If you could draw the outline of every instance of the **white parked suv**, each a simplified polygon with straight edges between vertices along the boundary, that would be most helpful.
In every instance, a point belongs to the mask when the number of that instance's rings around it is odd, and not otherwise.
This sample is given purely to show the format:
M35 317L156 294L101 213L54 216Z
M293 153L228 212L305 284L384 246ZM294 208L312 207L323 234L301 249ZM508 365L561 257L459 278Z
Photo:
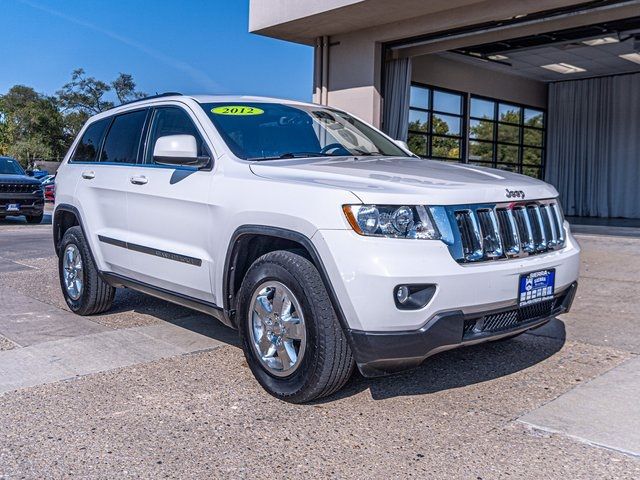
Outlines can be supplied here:
M289 402L304 402L333 393L344 385L356 365L364 376L380 376L416 366L431 355L452 348L514 336L542 324L570 308L577 286L580 249L571 235L552 186L525 176L463 164L449 164L416 158L405 147L348 113L325 106L255 97L162 95L127 104L90 118L58 170L53 239L59 259L60 283L70 309L83 316L108 311L118 287L127 287L207 313L239 330L246 359L259 383L271 394Z

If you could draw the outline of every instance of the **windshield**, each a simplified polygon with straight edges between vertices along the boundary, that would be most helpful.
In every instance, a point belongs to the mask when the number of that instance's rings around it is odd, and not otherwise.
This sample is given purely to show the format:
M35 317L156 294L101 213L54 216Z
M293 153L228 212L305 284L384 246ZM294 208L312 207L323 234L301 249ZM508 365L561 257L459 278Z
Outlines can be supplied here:
M8 158L0 158L0 174L19 175L26 175L22 168L16 160Z
M369 126L345 113L324 107L271 103L208 103L201 105L214 125L223 137L229 147L237 157L247 160L266 160L284 158L328 156L408 156L403 150Z

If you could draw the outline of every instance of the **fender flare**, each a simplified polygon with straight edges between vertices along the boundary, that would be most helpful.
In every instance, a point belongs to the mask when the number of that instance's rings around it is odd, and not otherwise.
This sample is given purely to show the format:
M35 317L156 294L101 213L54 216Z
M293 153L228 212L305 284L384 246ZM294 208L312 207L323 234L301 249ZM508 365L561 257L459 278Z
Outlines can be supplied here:
M237 329L237 321L235 317L235 310L232 306L235 299L230 287L235 283L235 266L238 256L239 239L247 235L261 235L290 240L300 244L308 253L312 261L317 268L338 319L350 345L353 344L348 323L321 257L310 239L305 235L295 231L278 227L259 225L243 225L236 229L231 238L227 249L223 275L223 298L224 312Z

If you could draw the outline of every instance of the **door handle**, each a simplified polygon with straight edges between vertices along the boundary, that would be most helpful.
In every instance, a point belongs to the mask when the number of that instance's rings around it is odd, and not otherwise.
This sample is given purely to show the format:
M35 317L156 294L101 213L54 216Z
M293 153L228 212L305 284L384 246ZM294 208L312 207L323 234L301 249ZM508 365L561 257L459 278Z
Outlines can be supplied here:
M95 172L93 171L86 171L82 172L82 178L89 180L94 179L95 177Z
M130 178L130 182L133 184L138 185L143 185L148 183L148 179L144 176L135 176Z

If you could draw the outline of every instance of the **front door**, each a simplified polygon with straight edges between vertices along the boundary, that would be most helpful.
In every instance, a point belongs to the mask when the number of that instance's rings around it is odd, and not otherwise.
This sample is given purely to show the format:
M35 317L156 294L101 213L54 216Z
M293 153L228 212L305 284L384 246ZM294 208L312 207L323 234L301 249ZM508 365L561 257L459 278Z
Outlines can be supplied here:
M174 292L207 301L213 301L210 274L212 259L207 244L211 231L208 201L213 176L210 168L200 170L190 167L177 167L156 164L153 160L153 148L158 137L173 135L193 135L196 139L200 156L210 155L202 135L187 110L177 106L167 106L154 109L149 130L144 163L131 171L128 188L128 216L129 234L128 245L131 256L129 267L131 271L129 276L139 281Z

